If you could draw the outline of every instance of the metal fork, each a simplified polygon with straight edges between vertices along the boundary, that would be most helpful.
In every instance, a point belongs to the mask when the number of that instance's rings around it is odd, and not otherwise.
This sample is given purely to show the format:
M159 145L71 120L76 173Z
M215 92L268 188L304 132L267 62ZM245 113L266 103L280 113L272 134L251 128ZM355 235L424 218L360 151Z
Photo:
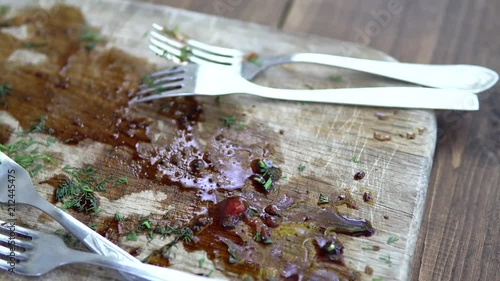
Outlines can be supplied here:
M138 277L159 281L172 280L172 281L183 280L205 281L210 279L192 274L166 268L123 260L119 261L112 258L103 256L96 254L72 249L66 246L62 239L56 235L49 234L18 226L13 223L0 221L0 241L4 245L0 245L0 255L3 259L0 263L0 268L18 274L29 276L40 276L49 272L61 266L71 264L90 264L114 269L131 274Z
M20 204L29 205L38 208L47 214L59 223L74 236L94 252L104 256L108 256L119 262L133 262L139 264L141 262L125 251L100 235L70 215L48 202L35 190L28 172L5 154L0 151L0 202L9 206Z
M312 63L339 67L364 72L430 87L446 89L457 89L471 91L475 93L483 92L496 84L498 80L498 74L494 71L484 67L472 65L430 65L379 61L313 53L299 53L282 56L272 56L258 55L253 62L249 58L252 54L235 49L215 46L184 37L157 24L153 24L150 34L150 50L175 62L187 61L198 64L210 64L221 65L238 73L247 80L252 80L261 72L271 66L289 63Z
M140 87L140 90L132 102L141 102L169 97L196 95L218 95L244 93L275 99L344 104L389 107L439 109L475 110L479 108L478 96L468 91L438 89L415 87L388 87L331 89L317 90L295 90L271 88L258 85L243 78L237 73L228 70L224 67L209 65L198 65L190 64L183 66L178 66L151 74Z

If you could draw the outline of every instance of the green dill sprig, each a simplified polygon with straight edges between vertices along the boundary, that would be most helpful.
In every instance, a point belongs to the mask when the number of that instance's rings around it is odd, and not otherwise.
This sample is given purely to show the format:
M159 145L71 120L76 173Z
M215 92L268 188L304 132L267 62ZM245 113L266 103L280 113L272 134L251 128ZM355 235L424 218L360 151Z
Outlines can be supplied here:
M137 241L137 235L135 231L130 232L127 236L126 239L130 241Z
M60 179L60 183L56 190L56 200L63 203L63 208L70 209L74 209L80 212L91 213L97 213L98 209L98 202L94 192L101 192L107 190L107 185L113 182L113 176L109 175L105 177L99 177L96 170L90 165L86 165L85 167L79 168L68 166L64 166L62 170L69 175L69 178Z
M352 158L352 162L357 163L361 162L360 161L360 157L359 156L355 156Z
M0 5L0 16L5 16L3 15L7 14L10 9L10 6L8 5Z
M305 170L306 166L302 164L300 164L297 168L299 172L301 172Z
M29 137L24 139L21 139L12 144L6 145L0 144L0 151L4 153L25 169L27 170L31 177L36 176L43 167L45 163L54 161L49 155L39 152L39 145L48 146L49 144L38 142Z
M391 244L396 242L400 239L394 236L392 236L388 238L387 243L387 244Z
M12 88L12 85L8 84L0 84L0 98L4 98L8 95L10 95L10 92Z
M236 117L234 116L228 116L226 117L221 117L220 119L224 127L225 126L229 128L233 125L234 125Z
M116 212L114 216L115 221L120 222L124 220L123 214L122 216L119 212Z
M320 195L318 201L318 205L322 204L326 204L330 202L330 201L329 197L325 195L320 193Z
M84 42L84 48L89 51L95 48L96 44L101 41L102 41L102 37L98 34L94 32L93 32L86 26L82 28L82 30L80 38L80 42Z
M389 254L386 256L380 256L379 259L383 261L385 261L383 262L390 266L392 265L392 263L390 255Z
M115 185L128 185L128 177L126 176L122 177L121 177L117 179L112 183Z

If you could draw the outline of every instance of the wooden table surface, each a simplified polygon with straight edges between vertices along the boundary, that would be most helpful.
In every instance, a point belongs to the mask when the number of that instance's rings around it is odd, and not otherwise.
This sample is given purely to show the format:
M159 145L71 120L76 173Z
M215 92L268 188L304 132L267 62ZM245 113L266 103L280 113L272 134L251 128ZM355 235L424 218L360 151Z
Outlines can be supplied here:
M473 1L465 0L422 0L418 1L384 0L272 0L151 0L155 2L205 13L273 26L288 32L312 33L367 45L385 52L404 62L455 64L476 64L488 67L500 72L500 22L497 15L500 11L500 1L494 0ZM481 108L479 112L459 112L443 111L437 112L439 132L432 177L428 192L425 213L412 267L412 280L495 280L500 272L500 179L500 88L498 84L494 89L481 95Z

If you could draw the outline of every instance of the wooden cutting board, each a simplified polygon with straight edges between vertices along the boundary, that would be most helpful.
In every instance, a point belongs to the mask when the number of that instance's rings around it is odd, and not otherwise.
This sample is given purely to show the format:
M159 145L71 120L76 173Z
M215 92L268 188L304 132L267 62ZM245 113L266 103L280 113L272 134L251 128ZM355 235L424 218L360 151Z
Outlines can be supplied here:
M320 261L314 240L325 235L324 225L307 219L332 210L331 204L317 205L320 193L334 200L343 195L352 198L355 209L338 206L338 212L344 216L369 220L376 233L370 237L354 237L342 234L337 236L344 246L345 266L342 272L359 273L362 280L406 280L409 275L411 261L419 231L436 139L436 121L433 111L407 110L277 101L244 95L233 95L220 98L197 97L196 101L202 109L200 120L193 121L189 142L197 147L185 157L194 157L197 151L208 152L229 164L219 164L232 172L218 171L216 176L226 176L228 191L217 191L209 197L218 203L226 197L241 195L260 208L272 203L283 207L284 219L280 226L272 229L273 246L245 241L247 247L267 247L275 250L258 251L262 262L227 264L227 247L214 254L209 248L195 246L209 239L221 241L228 238L220 233L211 237L203 233L196 245L178 243L172 250L169 261L171 268L235 280L243 279L246 272L258 279L281 277L283 268L273 268L272 261L276 258L267 254L279 252L280 264L296 264L300 270L316 270L318 278L329 279L327 272L338 266L334 263ZM170 64L163 59L152 55L147 48L147 40L143 35L154 22L171 27L178 25L182 33L208 43L268 54L286 54L296 52L315 52L381 60L394 60L386 54L355 44L304 34L288 34L263 26L215 17L162 6L122 1L63 1L66 5L79 6L89 26L97 28L105 38L93 52L105 52L114 47L162 68ZM99 192L100 213L90 216L68 211L78 218L99 228L117 212L127 217L163 214L172 209L180 223L188 223L193 217L214 207L212 202L200 200L206 195L177 183L166 183L156 178L146 178L133 167L132 150L124 145L115 147L97 137L79 140L77 144L57 136L57 142L39 149L56 159L34 177L35 188L47 199L52 198L55 187L46 182L61 172L65 165L80 167L87 165L97 167L102 175L109 174L127 176L129 183L121 192ZM295 64L272 68L258 77L256 83L273 87L292 88L316 88L403 85L397 82L364 74L327 67ZM187 138L171 116L158 114L159 102L152 105L131 105L125 115L149 119L148 135L152 149L178 145ZM267 158L280 166L284 177L275 184L276 192L262 194L249 183L250 159ZM51 280L67 280L76 276L81 280L105 280L118 278L116 272L88 266L67 266L43 276ZM51 233L61 227L35 208L19 206L16 214L20 224ZM149 241L144 233L134 242L121 237L118 244L126 250L141 248L138 258L143 259L170 241L172 237L161 239L157 236ZM19 121L12 109L0 111L1 142L12 143L18 140L14 129L28 129L25 123ZM0 55L6 65L38 63L35 50ZM32 1L16 1L7 16L28 5L34 5ZM223 126L221 118L234 115L237 123L230 128ZM27 32L21 28L12 28L7 31L20 40ZM45 142L49 136L41 133L30 133L31 138ZM240 237L250 229L241 222L235 230ZM8 83L12 73L1 73L0 83ZM17 277L0 272L2 280L21 280ZM374 138L375 133L391 137L390 141L381 141ZM38 1L43 8L50 8L54 1ZM362 198L368 191L374 198L366 204ZM354 174L364 172L365 178L354 181ZM365 273L366 265L374 269L371 275ZM52 14L40 12L49 22ZM89 107L104 106L90 102ZM70 108L59 117L72 113ZM119 159L124 166L118 165L113 159ZM88 95L96 94L89 86ZM2 211L0 218L5 219L6 213ZM129 60L131 64L145 61Z

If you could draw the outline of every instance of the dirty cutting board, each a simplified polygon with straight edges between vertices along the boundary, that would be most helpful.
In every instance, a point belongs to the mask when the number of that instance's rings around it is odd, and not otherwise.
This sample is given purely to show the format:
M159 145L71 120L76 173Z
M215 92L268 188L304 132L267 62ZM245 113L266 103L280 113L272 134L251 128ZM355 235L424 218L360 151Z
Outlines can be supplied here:
M320 193L331 197L344 193L351 196L359 208L338 207L341 215L369 220L375 230L375 235L368 237L355 237L339 234L338 239L343 243L346 268L351 272L360 272L363 281L378 277L384 280L407 280L420 226L436 138L436 121L432 111L376 108L276 101L243 95L223 96L220 101L205 97L195 98L202 108L201 119L193 123L191 141L199 151L207 151L227 161L234 159L228 186L245 188L213 193L210 198L219 201L230 195L242 195L259 206L290 201L290 218L315 214L332 206L317 205ZM209 43L269 54L279 54L308 51L382 60L392 60L389 56L362 46L310 35L286 34L270 28L156 5L121 1L97 1L63 1L68 5L79 6L89 25L98 28L106 41L94 51L101 52L116 47L162 68L170 64L147 51L147 40L143 36L153 22L172 27L178 25L182 33ZM99 168L102 174L128 176L129 183L124 194L100 192L100 212L94 216L71 213L85 222L100 225L118 211L125 216L160 214L173 209L181 222L189 222L195 212L203 213L213 205L210 201L202 201L195 190L179 189L178 185L143 177L133 168L122 167L116 163L132 164L130 148L115 147L104 141L81 140L76 144L67 143L56 135L56 143L39 149L56 159L34 177L35 188L47 199L53 198L54 187L46 182L68 165L78 167L89 164ZM274 68L257 77L256 83L273 87L296 88L313 88L402 85L396 82L359 73L326 67L305 65L288 65ZM275 245L287 245L280 248L281 258L304 268L314 266L320 272L336 267L317 260L313 239L321 232L314 223L285 219L280 227L274 229ZM169 262L172 268L236 280L244 277L245 264L228 269L226 262L211 258L204 249L176 244ZM153 148L180 143L185 137L170 117L158 113L151 105L131 105L126 114L147 118L151 123L148 133ZM277 192L263 195L247 183L249 164L242 161L247 156L268 158L281 167L284 177L276 183ZM67 266L47 274L45 278L52 280L67 280L77 275L81 281L118 278L115 272L86 266ZM34 208L19 206L16 215L20 223L51 233L61 227ZM4 108L0 113L1 143L14 143L18 138L14 130L29 128L15 117L14 110ZM124 237L119 238L119 245L128 250L141 247L142 251L137 258L143 259L170 241L156 237L149 242L144 234L139 236L137 241L129 241ZM0 56L4 64L25 64L36 63L36 50ZM219 118L233 116L244 125L240 130L224 127ZM260 278L280 276L281 268L273 270L272 265L259 273ZM12 16L19 9L38 1L16 1L7 16ZM375 132L392 137L390 141L379 141L373 137ZM8 31L16 38L22 38L25 31L19 28ZM33 133L29 137L46 142L47 134ZM362 196L368 191L374 196L373 203L365 203ZM18 276L12 276L0 271L1 280L18 280ZM362 170L366 175L362 180L354 180L353 176ZM39 1L43 8L51 8L52 1ZM366 265L374 269L371 276L364 273ZM0 83L12 76L0 73ZM40 17L50 20L51 14L40 12ZM406 137L407 132L415 132L413 140ZM386 118L377 118L376 113L383 113ZM236 231L246 231L245 226L239 226ZM380 251L368 250L379 245ZM5 220L6 214L2 211L0 218ZM267 263L274 258L263 257ZM251 247L268 247L260 244ZM306 166L299 172L298 166ZM201 239L208 239L204 233Z

